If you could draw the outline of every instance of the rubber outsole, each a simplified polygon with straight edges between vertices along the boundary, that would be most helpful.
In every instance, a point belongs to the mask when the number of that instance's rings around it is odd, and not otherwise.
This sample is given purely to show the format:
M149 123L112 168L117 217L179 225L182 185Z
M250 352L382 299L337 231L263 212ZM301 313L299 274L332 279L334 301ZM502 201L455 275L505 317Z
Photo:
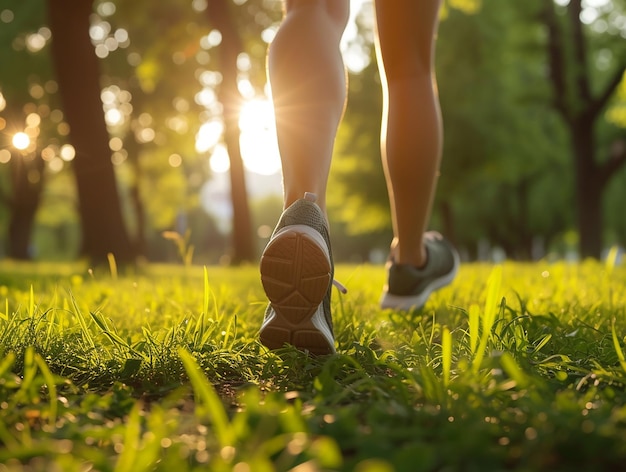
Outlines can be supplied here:
M278 349L288 344L316 355L335 353L332 331L325 319L322 303L331 283L331 263L326 244L320 234L311 227L304 225L295 225L283 228L272 239L264 251L260 263L261 282L271 305L271 310L266 317L260 331L260 341L270 349Z
M391 294L387 292L384 292L380 301L380 307L383 309L395 309L408 311L422 308L426 303L433 292L450 284L454 279L456 274L456 270L443 277L437 279L432 283L425 287L424 291L418 295L412 296L403 296Z
M406 296L396 295L392 294L385 290L382 295L379 304L382 309L394 309L408 311L421 309L426 303L433 292L450 284L457 275L460 263L460 259L458 253L453 250L454 265L451 271L435 279L429 284L424 289L420 294Z

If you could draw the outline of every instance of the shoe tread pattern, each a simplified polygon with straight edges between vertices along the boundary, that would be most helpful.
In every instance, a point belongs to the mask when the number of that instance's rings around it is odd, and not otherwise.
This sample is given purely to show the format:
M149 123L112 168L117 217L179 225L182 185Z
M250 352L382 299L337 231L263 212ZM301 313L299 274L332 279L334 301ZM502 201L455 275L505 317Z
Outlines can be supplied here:
M326 294L331 281L330 264L322 249L319 245L306 234L295 231L287 231L271 242L265 250L261 262L261 280L265 291L275 311L293 325L300 324L309 318L317 308Z

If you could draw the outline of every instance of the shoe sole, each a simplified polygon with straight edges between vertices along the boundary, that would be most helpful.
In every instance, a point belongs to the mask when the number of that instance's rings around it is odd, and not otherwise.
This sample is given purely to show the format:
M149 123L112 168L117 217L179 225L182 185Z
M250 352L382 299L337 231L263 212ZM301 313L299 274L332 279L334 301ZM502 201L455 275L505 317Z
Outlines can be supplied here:
M454 264L453 269L448 273L440 277L435 279L425 287L423 291L418 295L410 296L404 296L396 295L384 292L380 301L380 305L382 309L394 309L407 311L412 310L417 310L423 307L432 293L437 290L449 285L454 279L458 271L460 263L460 259L457 253L453 250Z
M260 265L261 281L273 311L264 321L260 333L261 343L270 349L277 349L289 344L316 355L335 353L333 334L324 316L322 304L331 282L331 259L324 240L317 231L307 225L292 225L279 230L266 247L261 258Z

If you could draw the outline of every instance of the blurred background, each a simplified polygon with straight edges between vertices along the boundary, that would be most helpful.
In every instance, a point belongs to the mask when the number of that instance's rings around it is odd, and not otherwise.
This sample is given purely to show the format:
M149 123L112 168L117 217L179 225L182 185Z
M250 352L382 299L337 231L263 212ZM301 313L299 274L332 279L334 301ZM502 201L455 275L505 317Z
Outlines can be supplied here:
M2 0L0 7L0 259L61 261L82 258L101 263L112 252L120 263L138 259L201 264L255 262L268 239L282 208L280 164L265 72L265 54L282 16L280 0L95 0ZM437 74L445 128L444 156L432 225L457 244L465 260L482 260L602 257L610 247L626 247L626 0L444 0L437 49ZM337 261L384 261L392 234L379 150L381 91L373 50L373 14L371 0L352 0L352 20L341 42L350 79L349 106L337 140L328 197L334 252Z

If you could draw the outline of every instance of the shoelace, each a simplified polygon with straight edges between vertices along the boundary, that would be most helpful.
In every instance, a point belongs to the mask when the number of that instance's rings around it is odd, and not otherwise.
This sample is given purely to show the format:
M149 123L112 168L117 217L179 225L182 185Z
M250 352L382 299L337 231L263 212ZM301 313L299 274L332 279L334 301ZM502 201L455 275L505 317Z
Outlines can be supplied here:
M338 281L334 279L333 279L332 283L341 293L346 294L348 291L346 287Z

